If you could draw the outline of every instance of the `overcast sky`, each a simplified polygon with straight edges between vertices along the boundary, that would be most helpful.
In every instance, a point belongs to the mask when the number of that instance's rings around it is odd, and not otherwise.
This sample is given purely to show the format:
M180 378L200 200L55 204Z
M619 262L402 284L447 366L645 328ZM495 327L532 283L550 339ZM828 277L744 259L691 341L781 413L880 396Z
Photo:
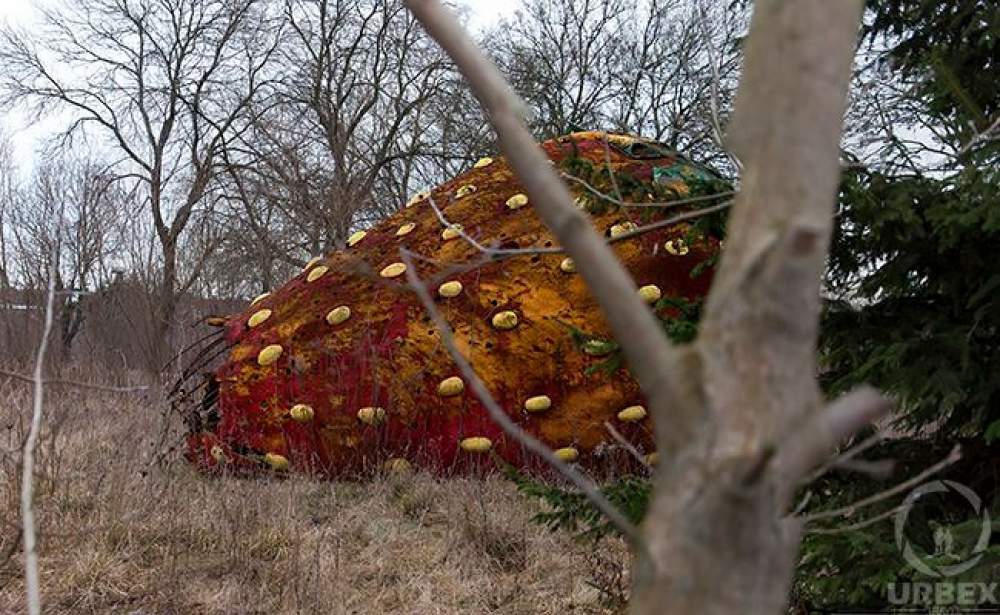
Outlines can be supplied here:
M31 161L34 157L34 153L40 142L58 128L59 122L51 121L28 127L25 117L19 113L0 109L0 124L10 135L14 143L17 154L23 168L31 166ZM489 25L502 17L511 14L521 2L517 0L457 0L457 3L468 7L470 14L470 25L474 30ZM0 0L0 21L26 27L30 25L34 17L35 6L52 3L45 0Z

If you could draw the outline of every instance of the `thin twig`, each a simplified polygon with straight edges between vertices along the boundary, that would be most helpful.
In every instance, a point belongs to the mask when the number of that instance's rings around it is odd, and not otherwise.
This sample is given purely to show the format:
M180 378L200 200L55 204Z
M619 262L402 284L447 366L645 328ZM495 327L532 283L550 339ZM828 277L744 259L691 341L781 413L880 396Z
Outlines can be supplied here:
M608 421L604 421L604 426L611 436L628 452L647 469L652 468L646 460L644 456L640 453L636 447L626 440L622 434Z
M849 525L832 528L814 528L805 530L807 534L816 534L827 535L840 534L865 528L894 515L904 508L903 504L868 519Z
M811 490L808 490L792 512L791 517L797 517L803 511L811 500L813 493Z
M624 233L608 239L606 243L611 244L621 241L627 240L667 226L671 226L685 221L694 219L722 211L729 208L733 205L733 201L727 201L715 205L687 212L645 225L639 227L632 231Z
M971 137L967 143L956 152L956 156L961 156L970 150L980 142L990 141L997 137L993 133L1000 131L1000 117L996 117L998 118L988 127L985 130L978 132Z
M602 135L606 164L613 190L617 201L622 202L623 198L615 174L614 168L612 164L610 146L607 133L603 131Z
M882 480L890 476L895 466L895 462L890 459L881 459L879 460L849 460L838 463L836 468L842 471L863 474L868 476L876 480Z
M496 248L485 246L480 243L465 232L463 228L459 225L451 223L446 217L435 201L432 196L428 196L427 200L440 223L446 228L451 228L460 237L479 251L491 255L520 255L542 253L558 253L563 250L557 247L541 248Z
M719 110L719 96L721 81L718 64L716 58L716 51L712 37L707 25L708 18L706 6L700 5L700 20L698 20L705 38L705 44L712 75L710 101L711 124L714 137L717 145L730 159L739 174L743 173L743 165L741 161L727 146L721 124Z
M484 405L493 421L509 436L540 457L573 483L610 521L635 548L642 548L642 542L639 532L604 496L596 485L571 466L558 458L549 448L516 425L496 401L465 356L460 352L454 342L452 330L439 311L425 284L417 274L410 252L404 248L400 250L402 260L407 267L406 274L409 284L440 332L443 343L475 395Z
M821 466L806 478L802 484L807 484L813 482L835 468L849 461L878 443L884 438L884 434L880 430L858 444L850 448Z
M660 208L680 206L688 204L704 202L735 195L736 191L724 191L707 195L700 195L659 202L647 202L639 203L624 201L616 198L601 191L582 178L563 171L559 175L567 180L580 185L589 192L601 199L621 207L638 208Z
M50 262L47 298L44 325L37 353L33 379L34 383L32 416L28 435L24 445L22 463L21 510L24 552L25 584L26 599L29 615L39 615L41 611L40 588L36 539L36 529L33 505L34 483L35 450L42 424L44 389L43 370L53 322L56 271L58 260L58 239L61 229L56 228L57 239L54 243Z
M405 4L430 35L452 59L487 114L497 134L499 146L525 190L536 213L573 259L581 276L602 310L614 337L623 341L622 349L640 386L646 394L653 416L668 417L672 429L660 429L661 447L676 452L688 444L704 418L700 409L682 394L678 376L671 372L681 354L662 334L659 322L638 295L635 282L581 210L573 204L573 197L524 123L524 104L451 12L438 0L405 0Z
M43 385L61 385L100 391L119 393L125 393L146 391L150 389L149 385L137 386L120 387L100 385L76 381L57 379L44 379ZM27 376L2 369L0 369L0 375L9 377L13 379L27 383L35 383L34 377Z
M523 248L496 248L483 245L469 235L461 228L450 223L432 197L428 197L428 202L442 226L453 229L458 235L480 252L496 257L507 257L540 254L555 254L566 253L566 249L560 246ZM722 211L730 207L734 201L727 201L711 206L686 212L645 225L639 227L634 230L606 239L605 244L611 244L637 237L658 229Z
M908 490L961 459L961 447L957 444L946 458L913 477L898 484L893 487L843 507L826 511L819 512L799 517L803 523L839 517L848 517L852 515L858 510L880 502Z

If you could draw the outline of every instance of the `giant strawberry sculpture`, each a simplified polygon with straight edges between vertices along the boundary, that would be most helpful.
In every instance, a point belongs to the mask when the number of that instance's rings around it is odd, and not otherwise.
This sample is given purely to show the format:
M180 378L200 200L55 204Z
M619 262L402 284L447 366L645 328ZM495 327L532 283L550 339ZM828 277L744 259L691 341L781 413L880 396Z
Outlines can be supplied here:
M607 424L644 454L652 453L652 429L641 392L621 361L599 310L570 259L555 252L510 254L510 249L551 248L556 240L537 218L515 175L503 159L484 158L462 175L412 199L404 209L374 227L352 234L345 249L312 260L300 274L276 291L260 297L224 322L225 361L208 377L203 401L188 406L188 459L207 468L294 470L343 476L375 468L399 469L415 464L441 473L488 468L498 457L524 469L538 466L516 440L502 433L466 385L406 278L401 247L417 255L414 266L453 328L459 349L468 357L498 402L517 423L568 460L599 468L616 447ZM606 235L668 331L684 323L688 310L708 291L710 262L719 247L718 234L710 225L675 224L636 234L635 230L709 202L724 185L710 172L655 143L620 135L576 133L541 144L601 233ZM181 386L176 399L193 399Z

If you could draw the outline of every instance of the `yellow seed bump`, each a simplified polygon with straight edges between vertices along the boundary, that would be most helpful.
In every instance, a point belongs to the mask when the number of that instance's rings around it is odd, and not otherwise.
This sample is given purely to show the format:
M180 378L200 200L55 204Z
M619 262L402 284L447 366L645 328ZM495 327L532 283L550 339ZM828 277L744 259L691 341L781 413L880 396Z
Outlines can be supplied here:
M396 457L398 458L391 458L385 461L383 467L386 472L392 474L405 474L410 472L412 468L410 463L405 459Z
M210 450L210 454L214 460L218 463L225 463L226 459L223 449L218 445L213 445Z
M506 206L510 209L518 209L528 204L529 201L528 196L522 193L518 193L508 198L506 202Z
M357 417L362 423L369 425L378 425L384 422L386 418L386 411L380 407L363 407L358 410Z
M361 230L357 231L349 236L347 243L349 247L352 247L362 240L367 235L366 231Z
M311 421L314 416L314 411L311 406L304 404L296 404L289 409L289 414L292 419L298 422L303 423Z
M441 235L442 239L446 241L459 237L464 227L460 224L452 224L445 228Z
M529 397L524 403L524 409L529 412L540 412L545 411L551 408L552 402L550 398L545 395Z
M460 395L464 390L464 383L460 377L453 376L443 380L439 383L437 391L440 396L448 397Z
M326 274L329 269L325 266L321 265L310 270L306 278L307 282L313 282L317 280Z
M640 421L646 417L647 415L646 409L640 405L634 405L626 408L618 412L617 416L619 420L626 422L635 422Z
M281 455L274 453L266 453L264 460L273 470L280 471L288 470L289 466L289 462L287 458Z
M462 440L461 439L460 446L465 452L480 453L484 453L488 451L492 448L492 442L489 438L483 437L470 437Z
M463 291L463 285L458 281L450 281L444 283L439 286L438 293L441 297L450 298L457 296Z
M351 311L349 307L345 305L341 305L326 314L326 321L333 326L338 325L349 319L351 315Z
M417 203L427 198L430 194L428 190L423 190L412 196L406 204L406 207L411 207Z
M387 266L380 272L380 276L384 278L393 278L403 274L406 270L406 265L400 262L396 262Z
M645 455L644 460L647 466L656 466L659 461L659 457L658 452L653 452Z
M638 292L641 299L647 303L651 304L656 302L662 297L662 293L659 287L655 285L645 285L640 288Z
M567 257L562 260L560 264L560 269L564 272L568 273L572 273L576 272L576 267L575 263L572 258Z
M259 302L268 297L272 293L268 292L264 292L256 297L252 300L250 305L254 305Z
M676 239L669 240L663 245L667 252L673 255L682 256L689 253L689 249L685 241L681 237Z
M407 235L415 229L416 225L415 223L407 223L399 227L399 228L396 232L396 237L401 237Z
M503 311L494 315L492 319L492 325L499 330L510 330L515 328L518 324L518 317L516 313L512 311Z
M317 256L312 258L304 265L303 270L307 270L321 260L322 257Z
M272 364L279 358L283 351L282 346L275 344L264 347L258 354L257 361L260 366L267 366Z
M210 316L205 319L205 324L215 327L222 327L227 325L228 319L227 317L217 316Z
M610 230L610 235L612 238L617 237L636 230L638 228L636 224L630 221L625 221L612 226Z
M253 328L261 324L267 320L272 314L272 310L268 309L263 309L256 312L249 318L247 323L250 328Z
M467 184L460 187L455 193L455 198L462 198L476 191L476 187L471 184Z
M474 168L482 168L488 166L493 163L493 158L489 157L482 157L474 164Z
M579 453L577 449L573 447L565 447L554 450L554 455L563 462L571 463L577 460L579 456Z

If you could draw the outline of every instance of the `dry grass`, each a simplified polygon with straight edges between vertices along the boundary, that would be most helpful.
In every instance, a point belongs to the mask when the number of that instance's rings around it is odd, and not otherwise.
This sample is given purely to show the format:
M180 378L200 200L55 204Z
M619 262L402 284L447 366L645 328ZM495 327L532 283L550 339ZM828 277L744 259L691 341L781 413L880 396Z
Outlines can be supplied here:
M48 613L233 613L415 613L614 613L588 581L620 566L625 556L620 544L607 543L597 564L591 546L577 544L565 534L552 534L528 521L536 509L501 478L441 480L422 474L355 483L316 482L303 478L257 480L203 477L176 459L160 468L151 466L163 428L158 398L75 390L54 391L47 406L48 427L40 455L37 508L40 526L43 602ZM17 446L28 406L28 391L23 385L0 382L0 564L0 613L23 612L21 553L13 549L18 530Z

